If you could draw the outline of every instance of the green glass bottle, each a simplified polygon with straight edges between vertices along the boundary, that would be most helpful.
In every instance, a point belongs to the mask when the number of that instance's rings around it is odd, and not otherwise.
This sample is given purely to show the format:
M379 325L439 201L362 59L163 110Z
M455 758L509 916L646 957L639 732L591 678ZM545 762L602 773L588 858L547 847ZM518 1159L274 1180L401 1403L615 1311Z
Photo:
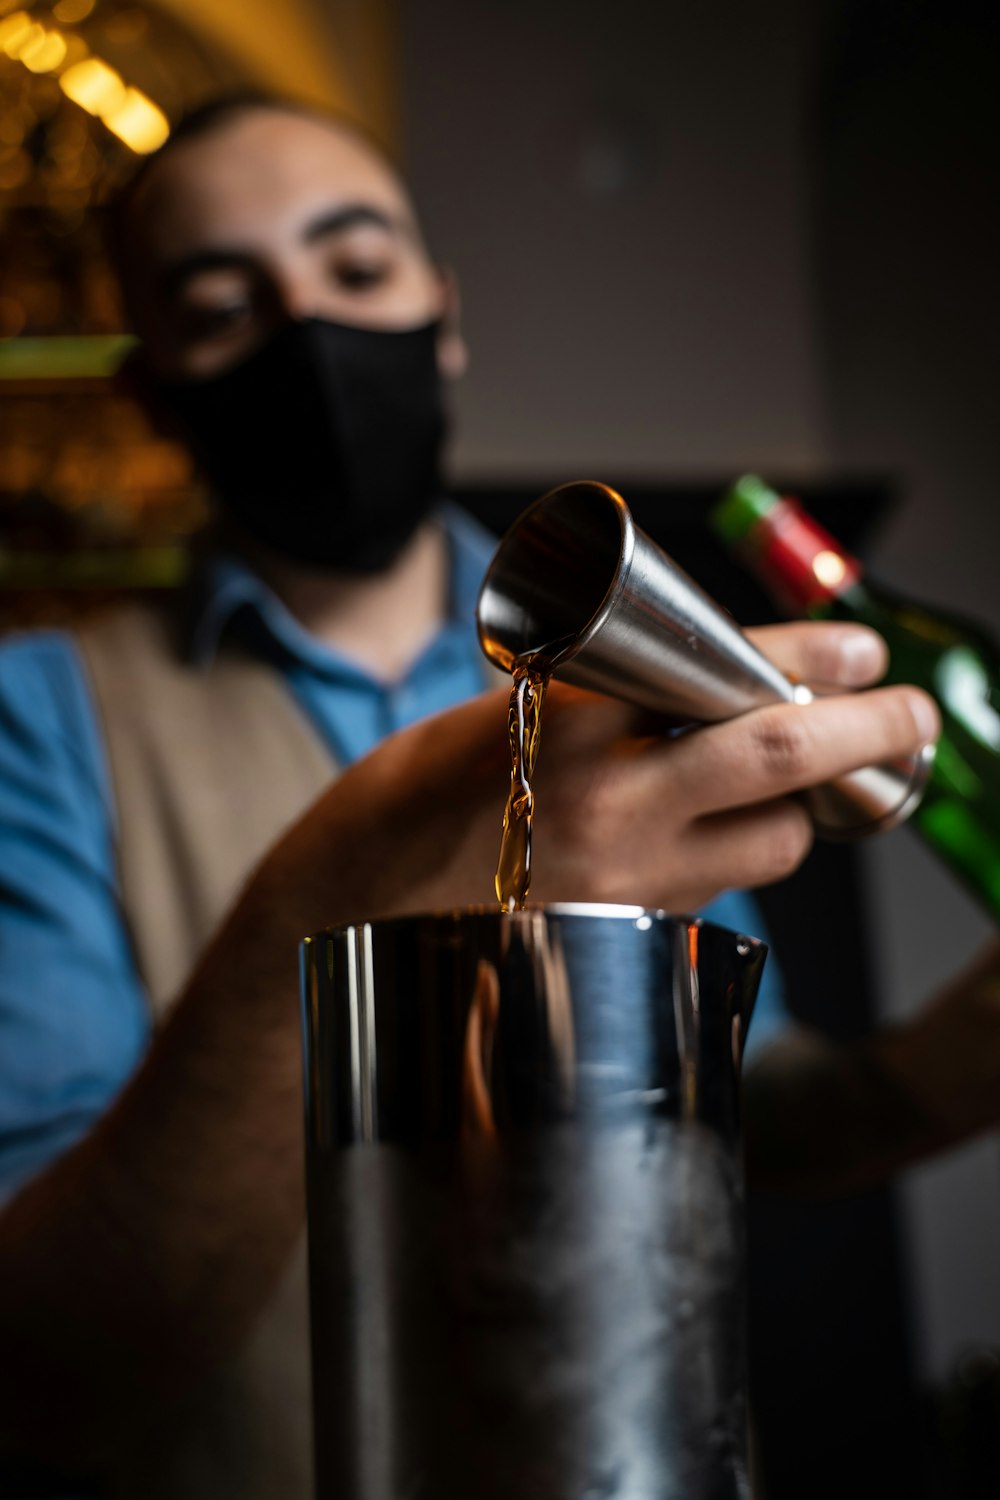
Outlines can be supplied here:
M912 821L922 836L996 918L1000 918L1000 651L980 626L949 612L897 595L866 577L860 564L792 498L780 496L756 476L744 476L729 489L711 515L714 529L790 614L855 620L875 628L888 643L891 663L885 681L916 683L934 696L941 710L943 726L928 787Z

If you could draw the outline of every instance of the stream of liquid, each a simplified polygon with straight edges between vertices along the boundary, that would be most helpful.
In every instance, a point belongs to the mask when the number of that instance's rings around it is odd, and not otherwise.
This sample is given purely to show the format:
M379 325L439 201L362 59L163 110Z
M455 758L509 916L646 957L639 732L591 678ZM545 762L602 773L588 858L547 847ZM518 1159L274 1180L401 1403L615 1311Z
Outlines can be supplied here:
M544 664L536 656L518 659L512 666L513 678L508 710L508 724L511 752L511 785L504 814L500 850L495 879L495 890L502 911L508 912L523 909L530 885L534 801L531 783L538 752L541 712L551 668L547 659Z

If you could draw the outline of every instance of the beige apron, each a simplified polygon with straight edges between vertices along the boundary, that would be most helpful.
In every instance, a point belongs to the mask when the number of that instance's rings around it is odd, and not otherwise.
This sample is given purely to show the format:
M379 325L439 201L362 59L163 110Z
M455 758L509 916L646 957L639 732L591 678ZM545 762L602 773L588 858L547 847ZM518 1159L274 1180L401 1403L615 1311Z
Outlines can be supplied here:
M202 670L184 663L173 621L164 611L136 606L119 611L83 629L80 644L102 721L119 819L116 835L123 912L157 1025L167 1016L201 949L263 853L337 774L330 752L277 673L225 640L214 663ZM261 1317L241 1356L199 1389L181 1410L173 1410L112 1479L110 1495L125 1500L306 1500L312 1493L305 1236L277 1293Z

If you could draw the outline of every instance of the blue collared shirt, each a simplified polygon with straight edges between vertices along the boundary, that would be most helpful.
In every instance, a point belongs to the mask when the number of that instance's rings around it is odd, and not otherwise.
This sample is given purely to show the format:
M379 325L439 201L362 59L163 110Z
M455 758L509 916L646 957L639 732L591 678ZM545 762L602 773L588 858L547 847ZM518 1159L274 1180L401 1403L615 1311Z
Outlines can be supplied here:
M115 860L116 810L102 737L79 653L70 634L35 631L0 644L0 1195L6 1197L84 1135L138 1067L151 1036L150 1013L123 923ZM483 661L475 635L474 615L480 582L495 542L454 506L441 513L450 548L451 586L447 617L440 630L398 681L383 682L309 635L257 577L236 559L221 558L208 569L190 639L193 669L211 662L224 629L237 629L283 676L340 764L348 764L373 748L387 734L483 690ZM785 1012L777 966L769 960L755 1014L750 1043L757 1048L784 1024ZM764 936L758 911L748 896L731 891L712 903L703 914L719 924Z

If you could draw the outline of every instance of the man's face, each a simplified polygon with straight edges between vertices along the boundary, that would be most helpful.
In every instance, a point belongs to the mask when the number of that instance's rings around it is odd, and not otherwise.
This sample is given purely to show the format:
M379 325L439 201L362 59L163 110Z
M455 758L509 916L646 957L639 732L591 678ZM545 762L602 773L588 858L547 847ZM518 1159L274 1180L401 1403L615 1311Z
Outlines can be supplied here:
M153 371L173 380L217 375L245 358L290 318L318 317L380 330L402 330L422 325L445 313L446 288L423 246L413 209L399 181L363 140L332 124L268 108L237 114L207 134L179 144L139 187L131 204L127 226L133 249L131 295L133 318ZM444 335L442 357L447 374L456 356Z

